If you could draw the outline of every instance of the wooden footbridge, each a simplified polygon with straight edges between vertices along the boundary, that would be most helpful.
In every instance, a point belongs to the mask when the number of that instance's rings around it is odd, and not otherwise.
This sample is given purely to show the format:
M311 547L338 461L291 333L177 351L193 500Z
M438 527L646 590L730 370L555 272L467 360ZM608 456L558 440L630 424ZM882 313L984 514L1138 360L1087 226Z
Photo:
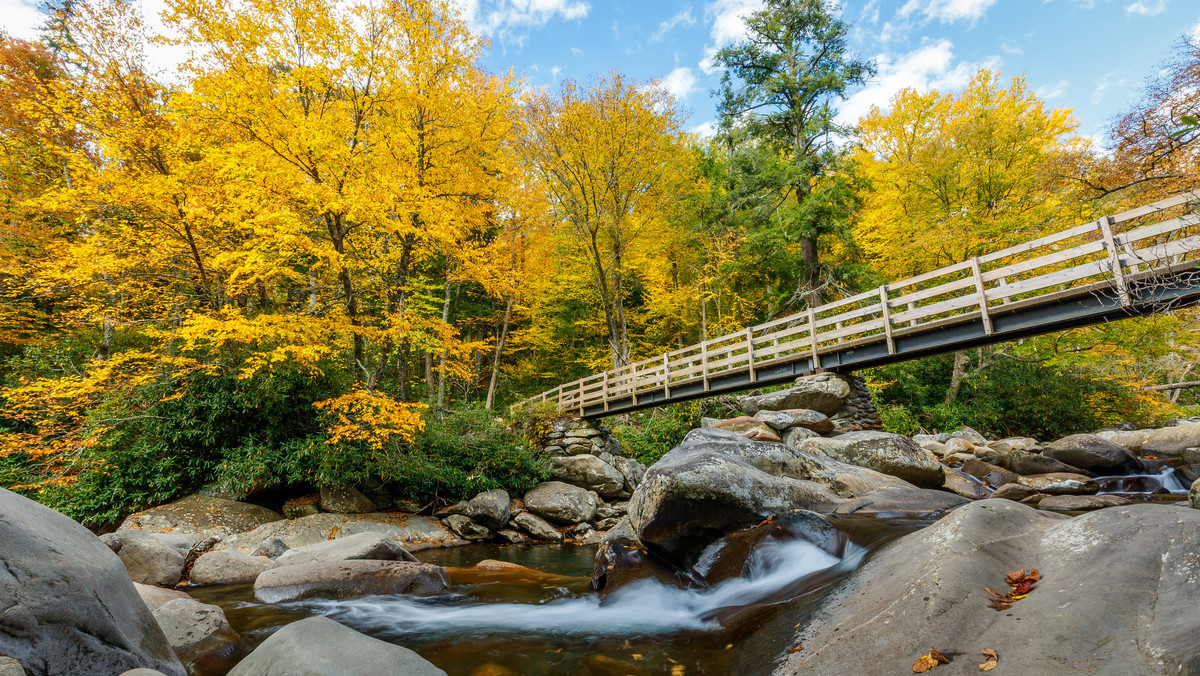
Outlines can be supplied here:
M553 401L561 411L585 417L602 417L660 405L780 383L821 370L850 371L1200 303L1200 189L1094 221L723 336L562 385L514 405Z

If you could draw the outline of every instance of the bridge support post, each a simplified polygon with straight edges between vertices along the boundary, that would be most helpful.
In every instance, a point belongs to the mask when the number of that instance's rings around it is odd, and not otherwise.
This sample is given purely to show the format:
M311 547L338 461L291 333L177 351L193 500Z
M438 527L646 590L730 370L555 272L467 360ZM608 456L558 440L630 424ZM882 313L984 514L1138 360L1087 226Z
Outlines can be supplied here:
M1111 228L1112 218L1108 216L1104 216L1097 221L1105 241L1105 246L1109 254L1109 267L1116 281L1118 296L1122 305L1128 307L1131 303L1128 287L1125 277L1122 263Z

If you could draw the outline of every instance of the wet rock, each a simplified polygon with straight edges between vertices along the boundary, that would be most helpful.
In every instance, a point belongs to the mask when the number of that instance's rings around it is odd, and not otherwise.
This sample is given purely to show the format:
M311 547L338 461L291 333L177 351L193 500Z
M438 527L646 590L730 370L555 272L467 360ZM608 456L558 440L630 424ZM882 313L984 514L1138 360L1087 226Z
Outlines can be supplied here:
M1128 500L1112 495L1050 495L1039 501L1037 507L1042 510L1057 511L1086 511L1131 504Z
M316 562L278 567L264 572L256 580L254 586L255 598L262 603L276 603L298 599L316 597L338 598L378 594L400 594L427 595L443 591L448 584L445 572L440 566L403 561L350 560L344 561Z
M1006 484L1015 482L1020 477L1016 474L993 464L980 460L970 460L962 464L962 471L983 481L993 488L998 488Z
M267 540L276 538L287 547L293 548L314 544L357 533L376 532L390 537L411 550L414 546L450 546L461 544L461 540L440 522L430 517L377 513L358 515L346 515L324 513L293 520L282 520L261 526L251 531L226 537L215 545L215 550L235 550L249 554L255 551Z
M972 500L986 498L990 492L987 488L960 470L944 467L945 478L943 489Z
M296 674L306 676L446 676L444 672L411 650L364 635L325 617L312 617L292 623L275 632L230 672L230 676L282 676L286 674Z
M505 528L498 530L496 534L502 539L511 544L523 544L529 542L529 538L517 531Z
M1199 479L1200 479L1200 463L1195 463L1181 466L1176 468L1176 472L1182 477L1181 480L1184 485L1189 485Z
M191 670L201 661L210 666L215 662L229 662L226 668L231 667L235 651L240 638L230 625L221 608L215 605L205 604L193 599L174 599L153 610L153 615L179 659Z
M339 514L357 514L375 511L375 505L367 496L348 483L338 483L322 486L320 490L321 500L321 507L324 511Z
M122 562L106 545L80 524L59 513L5 489L0 489L0 654L17 660L31 674L67 674L118 673L141 666L153 667L171 676L183 676L184 671L146 604L141 600Z
M1043 500L1050 496L1043 493L1035 493L1019 501L1022 504L1033 507L1037 507Z
M1091 434L1078 434L1065 437L1048 444L1042 451L1042 455L1047 456L1066 464L1101 475L1121 475L1139 472L1144 469L1139 459L1126 449L1112 442Z
M1070 473L1051 473L1047 474L1023 476L1016 481L1021 485L1031 488L1039 492L1055 495L1066 495L1095 494L1099 489L1098 485L1088 477L1082 475Z
M491 537L491 530L466 516L456 514L445 517L443 521L450 529L453 533L466 540L482 540Z
M799 633L779 646L803 645L805 650L783 655L775 675L826 673L831 664L839 674L910 674L913 659L942 642L961 652L946 673L975 673L981 648L993 648L1000 654L1000 668L1011 674L1083 674L1095 671L1114 674L1158 674L1195 673L1200 667L1195 636L1200 636L1200 613L1194 612L1195 552L1200 550L1200 512L1148 504L1110 508L1075 517L1035 510L1010 501L990 499L964 505L928 528L903 537L877 553L836 587L812 618L801 624ZM989 608L985 586L1002 589L1007 572L1036 566L1044 576L1029 595L1001 614Z
M940 490L892 487L875 490L856 498L847 500L837 507L834 513L838 515L883 516L935 516L970 502L967 498Z
M313 495L291 499L284 503L282 510L283 515L288 518L299 518L320 513L321 509L319 505L320 499L320 495Z
M901 435L883 432L861 431L843 434L833 438L815 438L804 441L798 447L798 451L823 456L841 462L869 468L879 472L897 477L917 486L930 487L940 487L944 481L942 466L933 454L919 447L910 439Z
M1004 453L997 464L1013 472L1024 475L1063 472L1078 473L1079 469L1048 456L1037 453L1032 453L1018 450Z
M418 562L417 558L392 538L380 532L363 532L288 550L276 560L278 565L293 565L324 561L367 560L402 561Z
M844 538L821 514L800 510L795 512L777 515L763 523L729 534L713 542L700 553L689 572L692 576L712 585L734 578L745 577L752 573L755 565L754 553L758 548L776 543L800 540L810 542L829 554L841 556L844 546Z
M1141 430L1130 432L1102 432L1097 435L1136 453L1165 456L1180 456L1187 450L1200 448L1200 424L1187 424L1166 428Z
M474 496L465 506L463 514L478 523L488 528L495 529L503 527L509 520L511 500L509 494L501 489L493 489Z
M146 604L152 611L165 603L178 599L191 599L192 597L182 590L170 589L149 585L145 585L135 582L134 586L138 594Z
M987 440L984 436L974 429L968 426L963 426L958 430L950 434L951 439L963 439L975 445L987 445Z
M193 565L189 579L193 585L210 585L252 581L261 573L273 567L275 563L266 557L246 555L240 552L227 550L223 551L209 551L199 557Z
M519 526L535 538L540 540L557 541L563 541L563 535L548 522L535 515L528 512L522 512L514 517L513 521Z
M136 529L148 532L179 532L205 536L217 535L226 536L251 530L264 524L280 520L281 515L264 507L243 502L213 497L192 495L171 503L132 514L122 522L121 529Z
M575 524L592 520L600 503L596 496L585 489L559 481L551 481L540 484L524 495L524 502L526 509L534 514L553 521L566 524Z
M851 395L850 383L834 374L827 373L800 377L792 388L767 394L739 397L738 402L745 414L751 416L761 410L782 411L796 409L804 409L813 410L831 417L840 410L845 402Z
M594 490L601 496L612 497L624 492L626 478L616 469L595 456L589 454L557 458L552 459L550 466L550 475L552 479L589 490Z
M133 581L144 584L168 587L177 584L181 579L186 559L177 549L150 534L139 530L123 529L103 536L100 539L116 553Z
M261 543L258 548L251 553L251 556L257 556L275 559L290 549L283 541L278 538L269 538Z
M1009 483L997 488L991 497L1006 499L1014 501L1021 501L1038 492L1033 489L1018 483Z

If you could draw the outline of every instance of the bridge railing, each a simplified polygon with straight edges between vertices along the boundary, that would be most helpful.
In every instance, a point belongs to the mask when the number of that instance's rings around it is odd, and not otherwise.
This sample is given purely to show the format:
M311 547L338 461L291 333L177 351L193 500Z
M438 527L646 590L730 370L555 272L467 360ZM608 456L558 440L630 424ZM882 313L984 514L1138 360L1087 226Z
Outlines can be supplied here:
M584 408L600 406L607 412L610 400L636 398L651 392L664 392L668 401L672 387L700 382L708 392L710 378L742 371L755 383L758 368L807 358L818 369L822 353L885 340L889 354L895 354L895 337L969 319L981 319L986 333L992 334L991 316L1031 304L1054 302L1056 295L1088 286L1115 291L1123 305L1131 303L1130 285L1144 281L1154 273L1185 262L1196 263L1200 249L1200 215L1187 210L1200 199L1200 189L1057 232L797 313L562 385L513 405L517 407L541 401L555 401L559 410L583 412ZM1175 217L1163 218L1169 212L1183 212Z

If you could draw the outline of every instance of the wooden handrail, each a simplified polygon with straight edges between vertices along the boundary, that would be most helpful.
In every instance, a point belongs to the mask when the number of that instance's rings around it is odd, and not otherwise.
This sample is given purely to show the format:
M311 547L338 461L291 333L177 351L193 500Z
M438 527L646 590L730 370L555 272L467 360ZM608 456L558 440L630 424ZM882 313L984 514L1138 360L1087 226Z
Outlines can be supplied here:
M1013 303L1050 302L1059 289L1082 281L1111 283L1124 307L1131 303L1128 275L1168 268L1184 256L1200 251L1200 233L1185 234L1200 225L1200 214L1191 213L1120 232L1115 227L1149 215L1200 201L1200 189L1185 193L1018 244L777 319L567 383L512 405L516 408L537 401L554 400L560 409L583 413L586 407L601 406L607 413L613 400L640 396L660 391L668 401L673 388L699 382L707 393L712 376L746 372L754 383L760 369L781 362L809 360L813 368L819 368L822 353L844 348L846 343L886 342L889 354L896 354L894 333L907 335L948 319L967 317L981 320L987 335L993 334L993 313ZM950 275L950 280L931 286L927 284Z

